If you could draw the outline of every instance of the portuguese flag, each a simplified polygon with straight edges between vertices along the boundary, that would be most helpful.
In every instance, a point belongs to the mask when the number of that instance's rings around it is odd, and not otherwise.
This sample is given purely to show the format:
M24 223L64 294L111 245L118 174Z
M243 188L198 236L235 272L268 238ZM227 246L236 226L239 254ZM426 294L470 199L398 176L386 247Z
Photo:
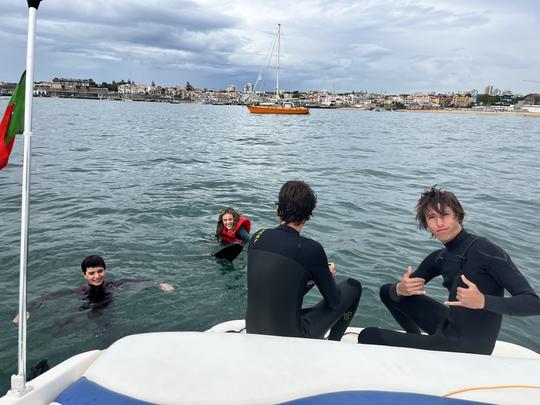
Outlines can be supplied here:
M24 114L25 90L26 70L22 75L22 76L11 97L0 124L0 170L6 166L15 141L15 135L23 133L24 127Z

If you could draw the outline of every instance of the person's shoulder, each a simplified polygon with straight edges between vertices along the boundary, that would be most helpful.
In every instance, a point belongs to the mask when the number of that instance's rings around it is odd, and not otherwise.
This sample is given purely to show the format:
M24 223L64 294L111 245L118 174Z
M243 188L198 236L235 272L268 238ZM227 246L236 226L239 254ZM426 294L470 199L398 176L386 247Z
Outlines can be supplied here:
M425 257L424 261L435 261L437 260L447 252L447 248L443 247L433 251Z
M257 239L259 239L265 235L271 234L276 231L274 230L276 229L271 229L263 228L258 230L252 234L252 240L256 238Z
M90 288L91 287L87 284L81 286L80 287L71 289L70 291L75 293L82 292L82 293L87 292Z
M256 231L250 239L248 246L252 246L257 242L265 235L270 234L275 230L271 229L268 229L264 228Z
M507 256L505 250L490 240L484 237L477 237L477 239L473 246L478 253L482 255L491 257L495 259L506 260Z
M300 235L300 241L303 247L309 247L315 249L319 249L324 250L321 244L317 241L308 237L307 237Z

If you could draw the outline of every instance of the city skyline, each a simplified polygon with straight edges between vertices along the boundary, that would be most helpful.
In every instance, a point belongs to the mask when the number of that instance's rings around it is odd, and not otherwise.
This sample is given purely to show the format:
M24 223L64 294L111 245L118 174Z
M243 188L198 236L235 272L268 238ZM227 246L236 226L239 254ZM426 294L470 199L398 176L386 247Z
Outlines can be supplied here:
M540 92L540 55L537 51L536 39L540 31L540 3L522 0L511 3L482 0L469 3L465 1L301 1L297 2L223 1L218 9L210 0L187 1L146 1L134 0L110 3L104 0L63 2L59 0L44 0L38 10L35 81L50 80L54 77L93 78L97 83L126 80L142 83L156 82L166 87L189 82L197 88L224 89L231 84L241 88L248 82L254 83L265 58L277 24L282 23L281 89L292 91L326 90L332 92L363 91L387 93L451 92L477 89L480 93L487 86L523 94ZM15 3L8 0L0 0L0 52L4 55L0 71L0 81L16 82L25 65L27 16L26 2ZM274 78L268 73L264 90L272 90Z

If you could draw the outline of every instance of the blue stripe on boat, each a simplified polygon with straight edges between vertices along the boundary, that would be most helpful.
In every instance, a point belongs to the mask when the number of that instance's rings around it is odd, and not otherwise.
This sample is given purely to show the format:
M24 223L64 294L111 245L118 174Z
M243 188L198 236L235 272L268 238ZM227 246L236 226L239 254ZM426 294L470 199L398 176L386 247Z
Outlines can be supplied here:
M83 377L81 377L60 394L55 400L63 405L93 405L97 404L118 405L147 405L152 403L132 398L128 396L107 389Z
M327 393L294 400L282 403L282 405L335 405L333 404L348 405L370 404L377 405L451 405L478 405L487 403L465 400L423 394L381 391L344 391L342 392Z

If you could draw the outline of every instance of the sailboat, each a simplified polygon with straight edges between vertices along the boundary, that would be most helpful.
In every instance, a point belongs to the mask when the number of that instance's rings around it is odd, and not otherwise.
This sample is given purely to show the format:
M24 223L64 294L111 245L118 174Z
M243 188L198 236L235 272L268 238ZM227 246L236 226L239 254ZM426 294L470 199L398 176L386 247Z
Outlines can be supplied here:
M280 96L279 83L280 57L280 46L281 24L278 24L278 28L273 43L277 43L277 53L276 76L276 99L274 102L260 103L250 103L248 106L249 112L257 114L309 114L309 108L306 107L296 106L291 102L282 100ZM257 85L262 79L261 73L259 74L253 90L255 92ZM273 48L272 46L269 60L271 59Z

